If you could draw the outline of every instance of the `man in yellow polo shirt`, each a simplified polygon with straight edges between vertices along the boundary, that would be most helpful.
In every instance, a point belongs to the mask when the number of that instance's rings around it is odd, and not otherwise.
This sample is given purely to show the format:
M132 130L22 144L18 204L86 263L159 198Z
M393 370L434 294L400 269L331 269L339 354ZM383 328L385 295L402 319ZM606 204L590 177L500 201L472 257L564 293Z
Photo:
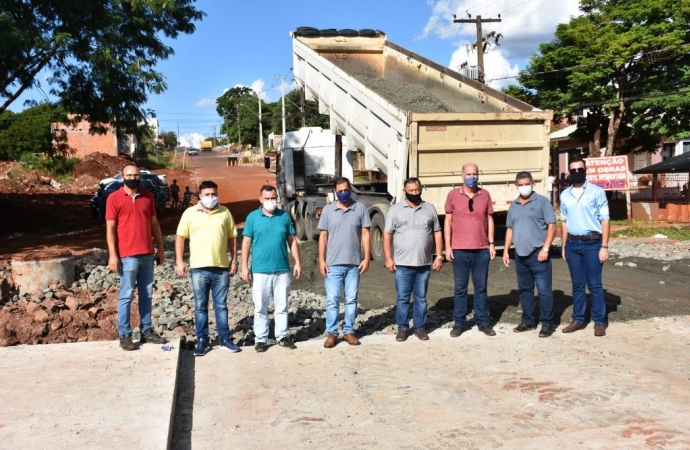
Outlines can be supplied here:
M189 238L190 268L195 305L195 322L197 345L194 356L203 356L209 348L208 303L210 292L213 302L218 334L218 344L220 349L236 353L241 349L231 340L228 322L228 313L226 303L230 280L230 276L237 273L237 229L232 216L227 208L218 204L218 193L217 184L212 181L203 181L199 186L199 202L185 210L178 225L175 244L176 256L176 273L184 277L186 270L183 258L185 239ZM231 258L228 258L228 245L230 249Z

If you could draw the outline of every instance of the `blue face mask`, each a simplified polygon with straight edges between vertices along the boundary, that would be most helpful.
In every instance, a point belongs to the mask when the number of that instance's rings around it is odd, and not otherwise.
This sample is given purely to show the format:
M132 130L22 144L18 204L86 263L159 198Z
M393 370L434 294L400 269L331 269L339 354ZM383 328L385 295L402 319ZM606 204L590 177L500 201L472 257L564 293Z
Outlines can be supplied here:
M471 176L469 177L463 178L464 183L467 187L472 188L476 187L478 182L478 177L476 176Z
M350 200L351 195L351 191L345 191L347 192L336 193L336 196L340 203L345 204Z

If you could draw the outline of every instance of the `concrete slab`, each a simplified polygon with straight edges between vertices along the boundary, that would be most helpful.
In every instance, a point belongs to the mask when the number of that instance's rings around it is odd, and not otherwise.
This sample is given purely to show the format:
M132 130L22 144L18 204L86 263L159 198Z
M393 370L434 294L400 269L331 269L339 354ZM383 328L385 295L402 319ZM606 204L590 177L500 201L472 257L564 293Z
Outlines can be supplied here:
M610 324L607 337L594 337L591 323L585 330L567 335L559 331L550 338L537 338L537 330L516 335L506 323L497 327L497 337L489 338L474 329L453 340L446 329L435 330L427 343L412 337L403 343L395 342L393 336L366 336L358 348L341 342L333 349L324 349L321 341L300 342L293 352L276 346L259 355L251 347L238 354L213 351L192 363L194 383L191 435L174 442L172 448L308 448L351 449L398 448L421 449L476 448L689 448L690 444L690 317L682 317Z
M125 352L119 348L119 341L0 348L1 399L0 404L0 447L31 450L48 448L61 449L123 449L127 448L166 449L171 431L171 415L174 402L179 345L172 351L162 351L160 345L144 344L139 351Z

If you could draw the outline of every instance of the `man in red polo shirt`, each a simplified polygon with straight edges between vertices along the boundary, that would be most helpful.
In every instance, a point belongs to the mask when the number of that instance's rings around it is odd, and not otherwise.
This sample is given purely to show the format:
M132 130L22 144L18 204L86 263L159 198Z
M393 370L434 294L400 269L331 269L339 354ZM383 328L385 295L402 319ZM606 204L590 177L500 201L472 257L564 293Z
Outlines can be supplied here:
M469 329L466 318L467 312L467 294L470 274L471 275L474 289L474 317L479 330L488 336L496 336L489 318L487 290L489 263L496 255L494 243L494 228L492 200L488 191L478 187L478 166L473 163L467 163L462 167L463 181L462 187L449 191L445 206L446 213L444 227L445 249L445 258L452 262L454 275L454 325L450 333L451 337L458 337Z
M121 283L118 304L118 329L121 348L125 350L135 350L139 348L132 340L132 329L130 323L131 306L135 285L138 292L138 303L141 322L140 326L141 336L140 343L164 343L166 339L154 333L151 320L154 264L154 252L151 236L155 238L158 249L155 253L155 257L160 265L165 259L162 233L157 219L153 195L148 191L139 187L141 177L139 169L134 165L126 165L122 171L124 186L110 195L107 200L106 211L107 240L109 251L109 269L119 274Z

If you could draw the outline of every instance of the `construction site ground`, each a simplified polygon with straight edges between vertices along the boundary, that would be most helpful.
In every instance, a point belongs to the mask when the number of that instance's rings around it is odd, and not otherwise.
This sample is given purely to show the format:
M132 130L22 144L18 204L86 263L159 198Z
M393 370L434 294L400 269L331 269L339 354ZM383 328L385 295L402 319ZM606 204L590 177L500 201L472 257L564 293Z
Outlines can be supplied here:
M635 266L606 266L604 283L612 310L607 337L594 337L591 322L585 330L539 339L535 330L517 335L511 331L518 314L514 294L514 274L493 263L489 290L502 309L494 338L488 338L474 328L458 338L450 338L447 327L430 330L430 341L422 342L413 337L401 344L390 334L362 336L361 347L340 342L334 349L325 349L321 339L298 342L294 351L274 346L261 355L248 346L236 354L215 350L198 359L176 341L171 352L149 343L137 352L122 352L115 341L0 347L0 371L3 380L0 407L0 447L29 449L214 448L262 449L279 445L290 448L510 448L558 447L567 448L671 449L690 448L690 311L686 286L688 261L663 262L639 257ZM11 217L0 238L0 254L6 259L14 253L58 244L77 252L105 245L105 233L88 215L88 197L93 190L53 192L37 178L38 189L12 180L11 189L0 179L0 207L28 208ZM240 217L257 206L258 187L272 177L260 167L225 168L223 155L207 154L194 161L193 173L177 172L191 181L206 179L222 180L221 201ZM381 267L373 267L363 279L362 307L379 307L392 299L393 278ZM568 321L571 303L566 265L554 258L554 281L561 329ZM452 297L449 265L430 285L430 307L448 307ZM306 276L296 288L314 290L324 285L318 276ZM165 234L173 234L177 216L161 217ZM57 208L63 211L36 223L22 220L23 216L40 218ZM49 206L35 197L45 194L55 196Z

